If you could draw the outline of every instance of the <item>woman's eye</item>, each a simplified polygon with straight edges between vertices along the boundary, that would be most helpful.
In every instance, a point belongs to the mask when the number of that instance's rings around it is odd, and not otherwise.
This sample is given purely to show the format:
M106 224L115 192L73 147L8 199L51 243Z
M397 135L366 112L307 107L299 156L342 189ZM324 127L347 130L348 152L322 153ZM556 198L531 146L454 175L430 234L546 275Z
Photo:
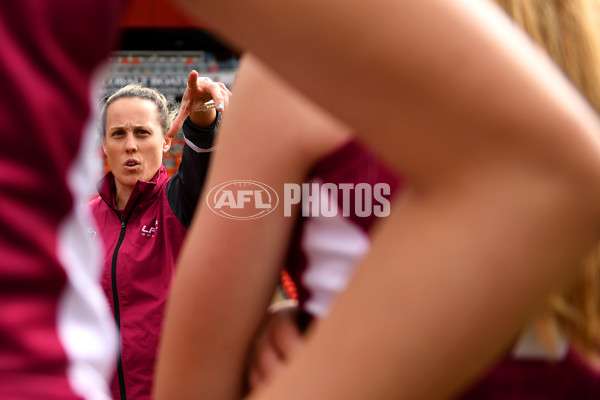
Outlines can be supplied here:
M125 133L122 131L114 131L112 134L112 136L121 136Z

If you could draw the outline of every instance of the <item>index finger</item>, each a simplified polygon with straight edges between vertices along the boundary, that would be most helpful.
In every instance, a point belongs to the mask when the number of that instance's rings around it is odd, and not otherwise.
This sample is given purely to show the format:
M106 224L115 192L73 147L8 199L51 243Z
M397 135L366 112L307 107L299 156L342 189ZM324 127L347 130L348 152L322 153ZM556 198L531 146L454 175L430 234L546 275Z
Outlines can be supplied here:
M198 71L193 70L188 74L188 79L186 85L186 90L184 93L180 108L167 134L168 137L172 138L176 136L180 131L187 116L189 114L186 110L189 102L188 97L189 96L187 92L191 90L192 91L198 90Z
M187 83L187 89L190 90L196 90L198 89L198 85L197 81L199 76L197 71L193 70L189 73Z

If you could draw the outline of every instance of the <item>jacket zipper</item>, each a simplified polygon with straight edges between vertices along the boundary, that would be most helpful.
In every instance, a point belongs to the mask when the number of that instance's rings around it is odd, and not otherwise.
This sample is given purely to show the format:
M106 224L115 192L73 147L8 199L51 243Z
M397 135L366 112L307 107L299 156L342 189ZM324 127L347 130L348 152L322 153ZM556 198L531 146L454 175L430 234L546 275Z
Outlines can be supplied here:
M113 298L115 322L117 329L118 352L117 353L117 370L119 385L120 396L121 400L126 400L126 390L124 378L124 371L121 356L122 352L121 341L120 312L118 296L117 277L117 258L120 247L124 239L128 221L136 208L142 197L141 193L136 200L131 210L125 219L114 209L113 210L117 215L121 223L121 229L119 238L114 250L111 267L112 294Z
M123 367L121 357L120 323L120 313L118 296L116 272L118 252L125 236L127 222L121 219L121 230L119 238L114 251L112 260L111 277L113 289L112 291L114 307L114 313L117 329L118 340L117 369L120 393L121 400L126 400L126 396Z

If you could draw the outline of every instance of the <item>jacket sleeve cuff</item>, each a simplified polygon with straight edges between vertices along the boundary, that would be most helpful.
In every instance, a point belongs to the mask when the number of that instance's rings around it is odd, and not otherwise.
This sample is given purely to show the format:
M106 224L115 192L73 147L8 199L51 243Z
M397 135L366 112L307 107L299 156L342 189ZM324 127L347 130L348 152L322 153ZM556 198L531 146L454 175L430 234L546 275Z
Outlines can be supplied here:
M185 140L185 144L197 153L205 152L209 152L213 150L213 144L221 119L221 113L217 111L217 115L213 124L205 128L201 128L195 125L190 121L189 117L185 119L183 126L183 135Z

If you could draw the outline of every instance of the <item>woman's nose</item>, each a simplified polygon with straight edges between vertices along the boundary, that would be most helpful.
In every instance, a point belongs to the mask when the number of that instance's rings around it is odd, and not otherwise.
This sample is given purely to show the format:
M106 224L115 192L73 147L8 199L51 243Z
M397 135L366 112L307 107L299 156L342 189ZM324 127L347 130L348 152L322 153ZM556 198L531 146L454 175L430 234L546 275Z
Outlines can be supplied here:
M132 136L134 135L128 135L125 144L125 150L128 152L133 152L137 150L137 145L134 137Z

